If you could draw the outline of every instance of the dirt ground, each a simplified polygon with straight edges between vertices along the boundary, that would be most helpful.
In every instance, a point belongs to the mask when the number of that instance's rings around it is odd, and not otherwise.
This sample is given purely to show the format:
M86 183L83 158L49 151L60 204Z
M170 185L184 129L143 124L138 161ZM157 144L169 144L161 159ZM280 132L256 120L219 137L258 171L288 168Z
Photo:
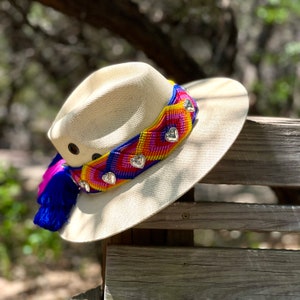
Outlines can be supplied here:
M100 285L100 268L98 263L90 263L85 266L85 270L80 272L76 270L71 271L67 271L58 268L55 270L45 269L44 273L36 277L20 280L21 279L9 280L0 277L0 300L53 300L69 299L73 296Z

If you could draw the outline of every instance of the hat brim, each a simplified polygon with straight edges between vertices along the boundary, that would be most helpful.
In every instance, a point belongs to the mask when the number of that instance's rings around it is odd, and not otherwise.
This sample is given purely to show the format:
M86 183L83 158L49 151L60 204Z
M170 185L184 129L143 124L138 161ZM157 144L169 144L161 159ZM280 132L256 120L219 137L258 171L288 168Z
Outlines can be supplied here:
M242 128L247 115L249 103L247 92L239 82L226 78L214 78L196 81L183 85L191 96L198 102L199 112L193 130L183 143L172 152L170 156L152 167L129 182L107 192L92 194L87 194L83 192L78 196L77 203L72 212L69 221L60 232L61 237L71 242L86 242L103 239L114 235L134 226L158 212L176 200L191 188L211 170L227 151L235 140Z

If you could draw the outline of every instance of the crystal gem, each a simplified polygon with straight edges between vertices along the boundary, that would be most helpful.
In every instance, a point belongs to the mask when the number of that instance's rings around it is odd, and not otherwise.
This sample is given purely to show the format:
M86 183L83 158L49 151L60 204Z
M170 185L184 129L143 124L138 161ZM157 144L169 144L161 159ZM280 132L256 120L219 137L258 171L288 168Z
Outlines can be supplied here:
M103 173L102 179L105 183L113 185L116 183L116 177L114 173L113 172L109 172L104 174Z
M144 165L145 165L146 159L144 155L143 154L139 154L137 155L136 155L130 159L130 162L131 166L135 167L136 168L143 169Z
M166 132L165 136L165 140L169 142L173 143L178 141L179 137L178 131L176 127L172 127Z
M195 109L192 103L189 99L186 99L184 103L184 107L187 111L192 112L196 111L195 110Z
M88 194L90 191L90 187L88 183L86 181L82 180L78 182L79 185L81 189L84 189Z

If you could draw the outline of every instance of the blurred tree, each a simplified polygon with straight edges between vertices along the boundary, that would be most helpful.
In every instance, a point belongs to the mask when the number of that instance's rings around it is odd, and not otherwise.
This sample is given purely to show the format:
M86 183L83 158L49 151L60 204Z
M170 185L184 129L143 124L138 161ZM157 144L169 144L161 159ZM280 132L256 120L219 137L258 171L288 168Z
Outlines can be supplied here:
M300 16L300 2L296 0L257 0L243 6L246 12L240 20L239 32L243 35L239 43L247 49L239 51L243 59L243 65L241 65L245 83L252 95L253 105L253 112L265 115L276 115L296 117L300 115L300 83L299 79L300 75L300 32L299 28ZM235 4L241 4L241 1L236 0Z
M299 28L300 3L296 0L255 0L248 2L237 0L168 0L164 1L152 0L104 0L100 1L80 0L1 0L0 5L0 90L1 94L0 111L0 147L45 151L50 148L45 136L51 121L69 92L90 72L108 64L132 60L146 61L156 66L167 76L180 83L211 76L232 76L243 82L249 90L252 102L251 113L271 115L298 116L300 109L299 59L300 53Z

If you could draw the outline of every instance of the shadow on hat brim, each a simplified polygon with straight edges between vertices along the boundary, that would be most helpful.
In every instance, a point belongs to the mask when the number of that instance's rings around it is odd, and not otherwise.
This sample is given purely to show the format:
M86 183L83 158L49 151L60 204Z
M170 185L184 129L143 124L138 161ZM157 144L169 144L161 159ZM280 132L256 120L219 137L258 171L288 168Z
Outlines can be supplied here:
M71 242L86 242L103 239L114 235L134 226L155 214L176 200L190 189L214 167L232 145L242 128L247 115L249 103L247 92L239 82L226 78L213 78L209 79L196 81L183 85L191 96L197 100L199 111L193 130L184 142L172 152L170 156L152 167L129 182L107 192L92 194L81 193L77 200L77 204L72 211L69 221L60 232L61 237Z

